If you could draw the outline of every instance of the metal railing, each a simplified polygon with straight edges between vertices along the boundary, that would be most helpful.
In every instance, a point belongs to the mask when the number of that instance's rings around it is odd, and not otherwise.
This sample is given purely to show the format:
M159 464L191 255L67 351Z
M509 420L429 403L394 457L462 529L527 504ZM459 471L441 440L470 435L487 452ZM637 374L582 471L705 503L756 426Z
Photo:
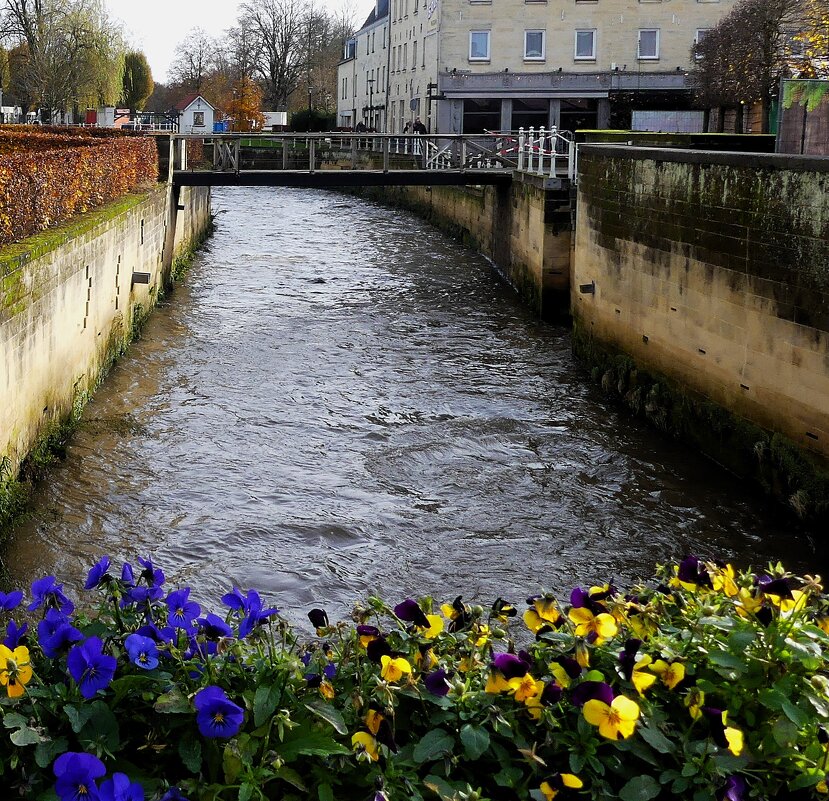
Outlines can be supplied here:
M548 128L542 126L537 129L533 127L519 129L517 140L518 162L517 170L549 178L565 177L574 183L577 179L578 159L578 149L572 132L560 130L554 127Z

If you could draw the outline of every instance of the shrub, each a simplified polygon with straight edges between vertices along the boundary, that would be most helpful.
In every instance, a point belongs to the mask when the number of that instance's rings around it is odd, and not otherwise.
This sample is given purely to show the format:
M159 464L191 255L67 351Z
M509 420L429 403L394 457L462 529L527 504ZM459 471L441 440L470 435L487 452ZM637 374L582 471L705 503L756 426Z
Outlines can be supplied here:
M677 567L660 569L656 581L623 594L610 585L574 590L565 606L548 595L532 595L520 624L515 607L499 598L488 611L457 598L437 612L431 599L406 599L393 607L374 597L355 609L353 623L330 624L324 609L308 613L317 637L299 635L256 592L234 589L223 597L224 615L205 614L187 587L165 591L163 571L147 559L114 575L107 557L92 568L85 586L102 594L96 614L80 614L51 575L32 584L30 609L41 618L27 629L9 618L22 603L22 591L0 594L7 635L0 652L4 744L0 751L0 782L28 797L72 799L79 785L123 789L124 798L390 800L476 801L581 797L645 801L656 798L711 799L818 797L827 793L829 690L826 655L829 602L817 578L796 579L777 565L758 576L689 557Z
M99 129L60 129L46 128L35 132L0 127L0 245L19 240L116 198L136 188L157 181L158 161L155 143L152 138L131 136Z

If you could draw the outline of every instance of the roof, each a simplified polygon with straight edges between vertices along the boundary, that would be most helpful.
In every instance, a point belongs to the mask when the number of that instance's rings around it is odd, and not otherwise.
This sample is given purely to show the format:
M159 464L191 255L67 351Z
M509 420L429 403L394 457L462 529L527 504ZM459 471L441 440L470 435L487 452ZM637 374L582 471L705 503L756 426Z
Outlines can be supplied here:
M366 20L361 27L360 30L362 30L368 27L377 21L376 8L372 8L372 9Z
M211 108L215 110L215 107L204 98L204 96L199 93L192 93L187 95L174 105L172 110L179 112L183 112L198 99L200 99Z

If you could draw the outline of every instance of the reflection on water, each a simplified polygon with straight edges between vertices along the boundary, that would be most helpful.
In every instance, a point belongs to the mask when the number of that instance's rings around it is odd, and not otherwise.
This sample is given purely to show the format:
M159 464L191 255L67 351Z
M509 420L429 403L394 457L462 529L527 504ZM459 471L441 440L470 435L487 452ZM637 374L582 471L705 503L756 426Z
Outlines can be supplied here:
M394 600L407 593L518 599L540 587L562 590L575 583L612 576L624 582L650 574L655 564L690 552L756 563L785 556L793 568L819 570L804 538L792 542L787 522L776 521L763 502L701 458L631 421L606 404L571 357L569 332L535 321L481 259L413 217L357 200L309 190L234 189L215 192L214 206L225 210L218 231L168 305L155 314L137 343L91 402L68 456L40 491L34 515L16 534L8 556L12 574L22 582L52 571L77 586L89 564L105 552L118 559L151 553L175 582L194 581L199 597L214 599L232 582L261 589L295 618L314 603L341 615L359 595L375 590Z

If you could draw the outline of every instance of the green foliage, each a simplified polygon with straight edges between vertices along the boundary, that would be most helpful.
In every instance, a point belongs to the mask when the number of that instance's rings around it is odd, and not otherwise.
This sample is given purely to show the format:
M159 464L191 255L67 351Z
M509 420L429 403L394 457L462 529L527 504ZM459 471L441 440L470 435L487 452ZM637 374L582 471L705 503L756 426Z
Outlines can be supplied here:
M791 108L795 102L805 107L808 112L816 111L824 97L829 96L829 80L785 80L783 84L783 107L787 109Z
M130 51L125 55L121 97L126 107L132 110L142 110L147 100L153 92L154 84L151 69L143 52L137 51Z
M49 631L34 627L16 651L0 648L0 683L9 696L0 700L0 773L6 786L25 786L33 798L49 795L54 760L66 751L91 753L142 783L151 800L177 785L191 800L282 799L501 801L582 797L602 801L645 801L666 796L691 799L757 798L821 797L829 763L829 661L829 598L816 578L795 578L775 564L762 576L690 557L678 567L659 568L654 581L622 593L611 585L575 590L566 605L545 594L531 597L521 623L511 605L496 602L490 611L457 600L437 611L430 597L392 607L374 597L354 609L359 626L317 620L316 638L297 632L273 610L263 610L257 594L226 595L225 631L214 621L195 622L201 611L178 593L164 600L163 579L154 566L110 574L108 560L100 562L87 583L98 586L102 600L94 612L67 618L86 637L99 637L116 668L95 692L82 694L65 645L49 658L43 650ZM198 720L193 701L207 687L219 688L239 718L218 734ZM143 667L128 637L137 630L154 639L159 661ZM61 597L53 593L38 610L61 607Z
M333 130L336 124L336 116L327 112L316 109L312 109L309 115L308 109L303 110L293 113L290 118L290 126L291 130L299 132L324 132Z

